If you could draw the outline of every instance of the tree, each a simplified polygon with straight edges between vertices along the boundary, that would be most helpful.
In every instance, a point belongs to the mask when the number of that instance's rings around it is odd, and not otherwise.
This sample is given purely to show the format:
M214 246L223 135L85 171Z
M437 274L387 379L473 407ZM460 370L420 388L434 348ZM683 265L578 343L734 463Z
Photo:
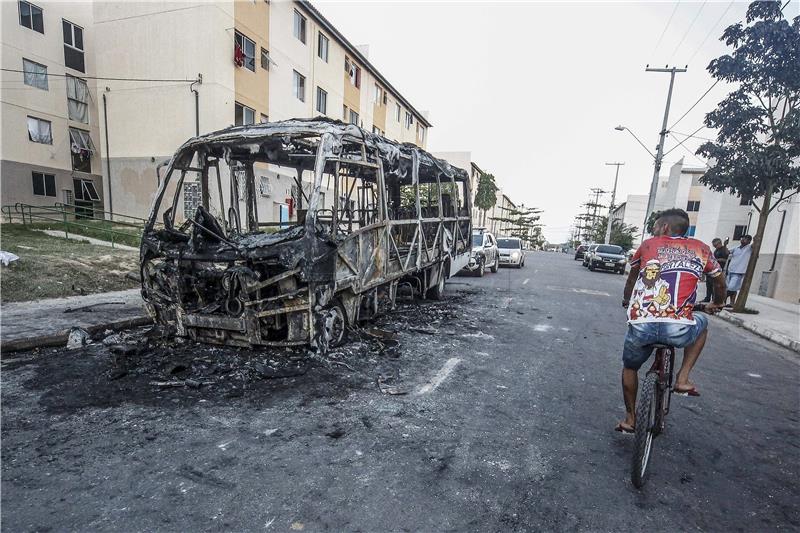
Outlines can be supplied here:
M652 235L654 228L656 220L660 217L661 211L654 211L650 213L650 214L646 223L646 234Z
M526 208L523 203L520 207L508 208L502 208L505 212L505 216L491 218L494 220L506 225L508 229L507 232L509 236L519 238L530 247L540 246L545 241L541 231L541 224L537 222L541 217L542 210L535 208Z
M760 199L760 206L752 202L759 214L757 229L752 244L752 254L733 310L739 312L744 310L759 254L769 213L780 203L796 193L800 183L800 62L800 17L796 17L791 24L782 14L780 1L755 1L748 7L745 26L741 22L727 27L721 38L734 51L711 61L707 69L715 79L734 84L737 88L705 116L705 126L718 130L716 141L709 141L700 146L696 153L713 161L713 165L700 179L702 183L717 191L726 191L742 197Z
M497 200L496 193L499 188L495 182L495 178L492 174L486 173L481 173L477 186L475 195L474 206L483 211L482 225L485 226L486 218L486 212L495 206Z
M610 240L609 244L621 246L625 251L633 248L634 239L637 232L638 228L634 226L625 224L617 219L612 221ZM595 242L604 242L608 217L603 216L599 219L592 229L592 240Z

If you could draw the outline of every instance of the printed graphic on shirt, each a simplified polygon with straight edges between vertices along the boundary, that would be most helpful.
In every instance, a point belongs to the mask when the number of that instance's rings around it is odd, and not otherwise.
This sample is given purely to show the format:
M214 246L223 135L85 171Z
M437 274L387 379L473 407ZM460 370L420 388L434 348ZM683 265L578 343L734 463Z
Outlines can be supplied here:
M667 237L657 237L645 241L631 259L631 266L643 265L635 285L628 311L629 323L654 322L660 321L694 323L692 311L696 298L696 287L703 273L713 276L718 275L721 270L709 247L694 239Z

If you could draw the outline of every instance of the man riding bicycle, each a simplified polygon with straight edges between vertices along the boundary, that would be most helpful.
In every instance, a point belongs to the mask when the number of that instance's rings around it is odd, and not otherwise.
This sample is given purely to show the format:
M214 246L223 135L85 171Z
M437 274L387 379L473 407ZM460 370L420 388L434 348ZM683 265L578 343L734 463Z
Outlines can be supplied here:
M624 341L622 383L626 414L625 420L617 423L616 431L630 433L634 431L636 398L638 389L638 370L649 358L656 343L685 349L682 364L678 372L673 390L678 394L699 396L696 386L689 381L689 375L703 348L707 335L707 320L703 315L693 315L697 284L704 273L714 281L714 302L705 307L711 312L720 309L724 303L726 288L720 267L709 247L699 240L685 237L690 222L686 212L680 209L670 209L660 212L653 229L654 237L644 241L630 261L631 270L624 290L623 306L628 310L628 330Z

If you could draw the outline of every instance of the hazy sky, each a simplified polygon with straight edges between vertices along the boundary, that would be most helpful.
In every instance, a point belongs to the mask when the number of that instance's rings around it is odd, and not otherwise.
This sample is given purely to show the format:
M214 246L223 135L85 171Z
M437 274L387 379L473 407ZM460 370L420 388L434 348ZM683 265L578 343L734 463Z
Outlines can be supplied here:
M355 45L368 44L370 60L419 111L428 111L432 125L427 148L431 151L471 151L476 164L495 175L514 202L543 208L544 235L552 242L566 241L571 223L593 187L612 188L614 167L603 166L605 162L622 161L617 204L628 194L647 194L652 174L652 158L628 133L613 130L618 123L627 126L655 153L668 89L669 74L645 73L645 66L688 65L688 73L677 74L669 125L679 118L714 82L705 69L711 59L725 53L726 47L718 40L725 27L743 18L749 3L740 1L610 3L606 2L516 2L494 3L460 2L340 2L316 0L315 4ZM689 135L702 125L703 117L731 89L720 82L673 130ZM671 164L685 155L687 164L699 166L703 163L680 146L666 156L661 174L667 173ZM797 15L800 1L793 0L784 11L791 18ZM693 153L702 140L691 139L683 144ZM667 150L685 138L679 135L667 139ZM697 136L713 136L705 128Z

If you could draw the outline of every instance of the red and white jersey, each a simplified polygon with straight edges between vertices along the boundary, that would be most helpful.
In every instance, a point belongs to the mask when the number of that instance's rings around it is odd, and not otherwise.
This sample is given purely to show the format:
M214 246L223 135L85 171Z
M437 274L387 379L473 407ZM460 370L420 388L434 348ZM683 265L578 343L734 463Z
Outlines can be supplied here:
M696 298L696 287L703 273L712 277L721 274L721 269L709 247L700 241L694 238L661 236L645 240L631 259L630 266L640 268L639 277L634 287L628 310L628 323L663 322L695 323L692 311Z

